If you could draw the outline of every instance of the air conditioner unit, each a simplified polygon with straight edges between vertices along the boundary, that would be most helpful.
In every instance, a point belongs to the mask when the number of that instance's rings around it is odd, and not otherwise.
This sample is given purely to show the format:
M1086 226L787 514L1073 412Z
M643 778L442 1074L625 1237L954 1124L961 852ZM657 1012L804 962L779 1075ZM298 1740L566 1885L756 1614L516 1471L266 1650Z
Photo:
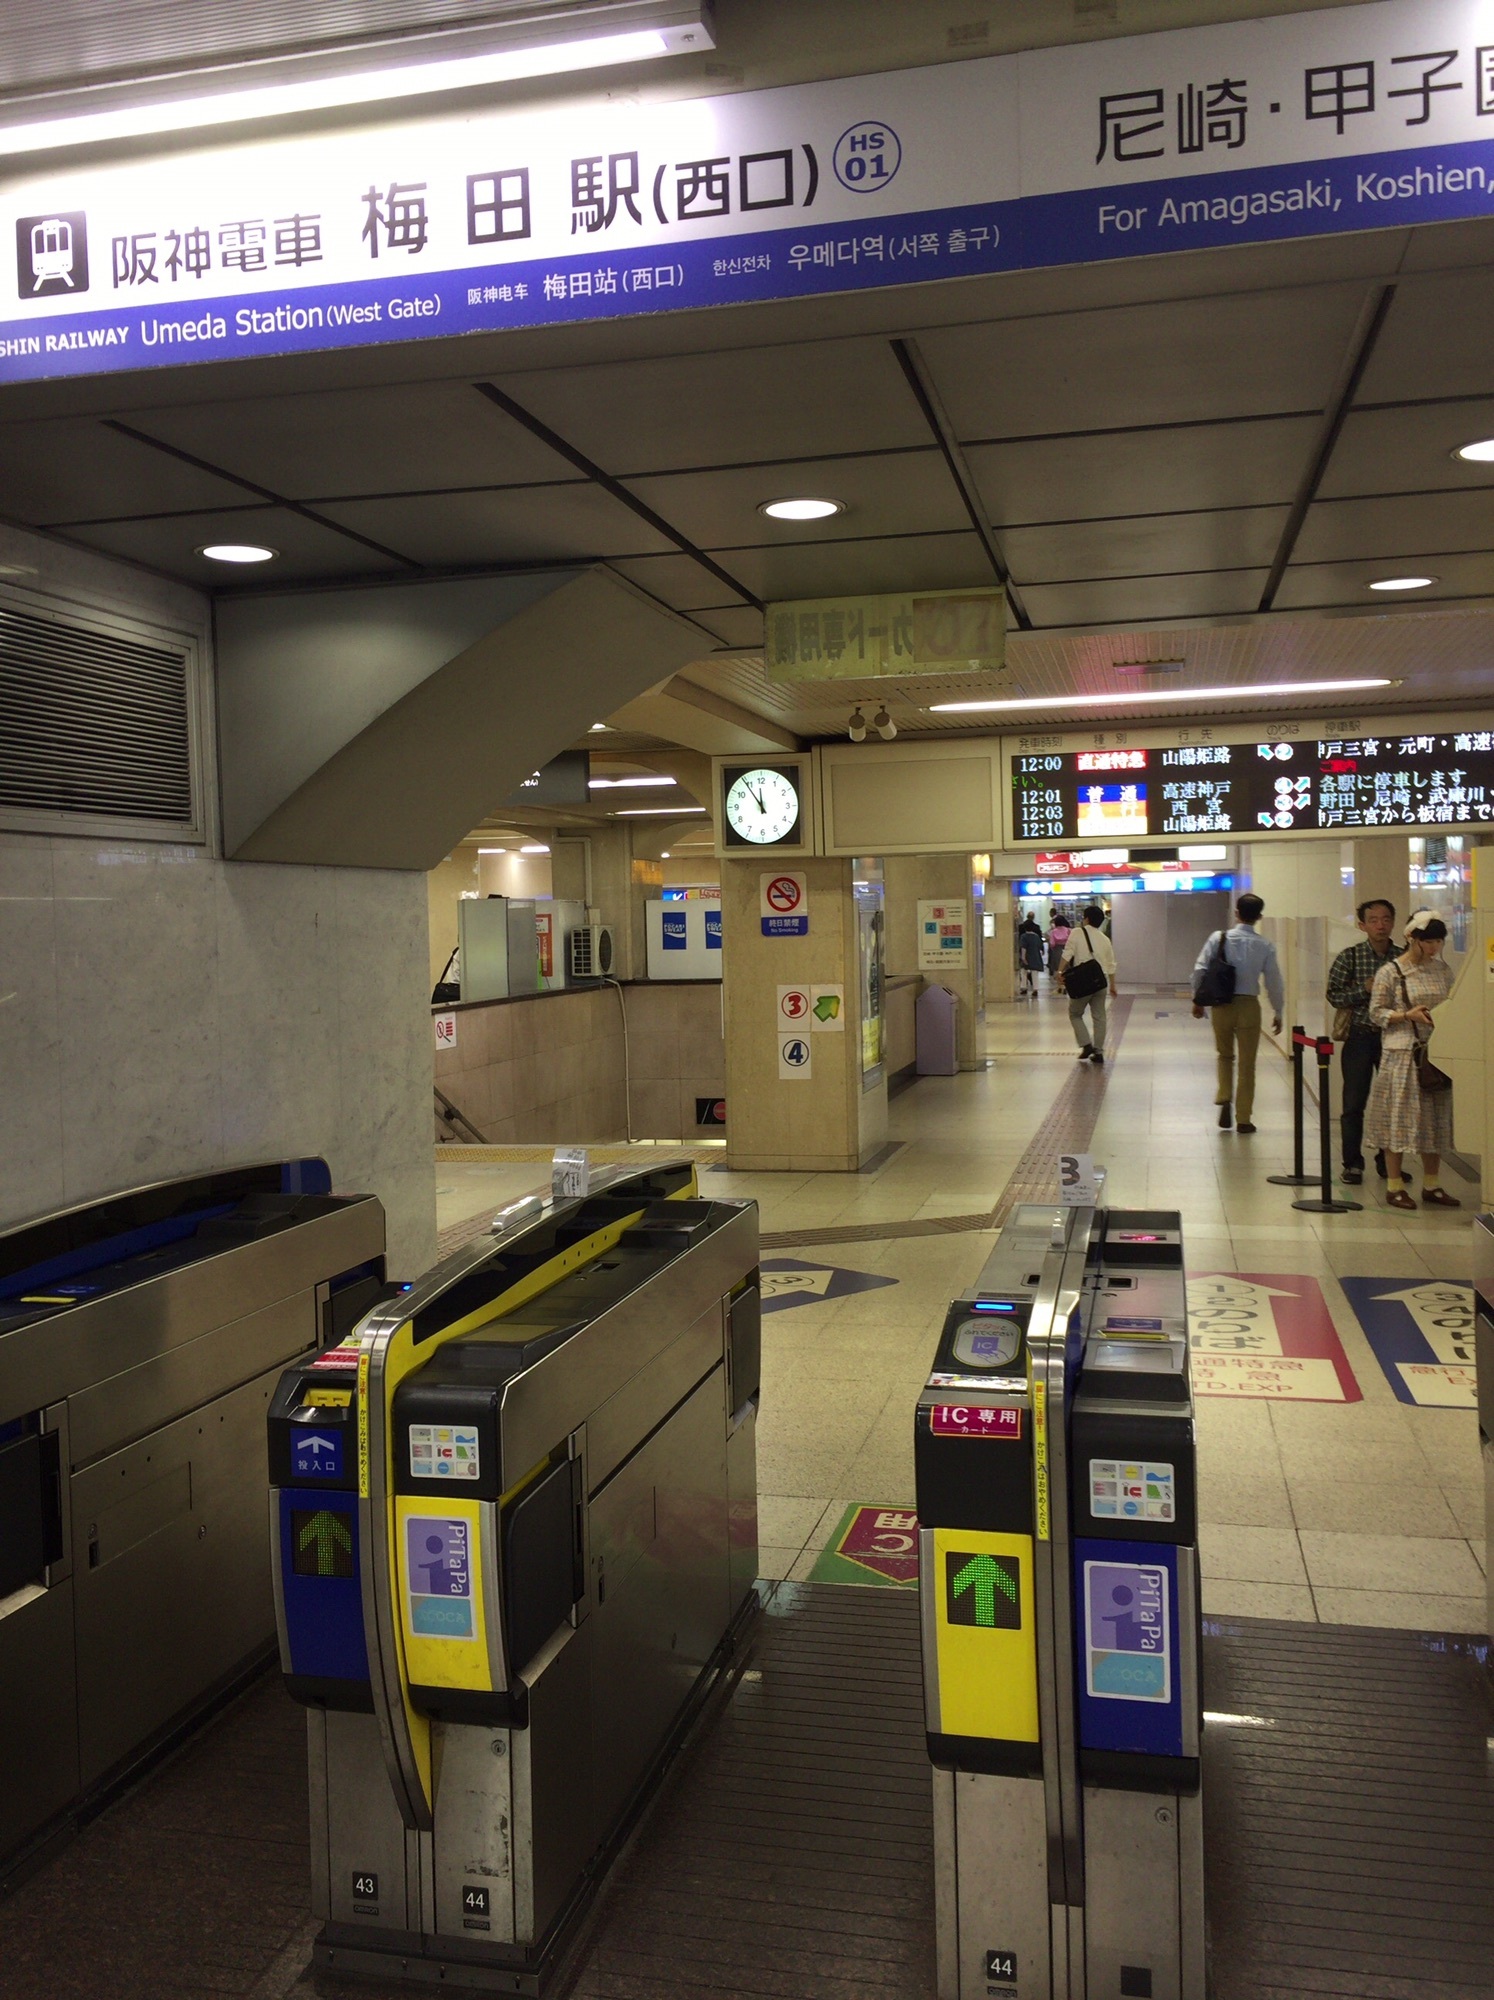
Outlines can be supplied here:
M569 976L574 981L604 979L612 976L614 961L613 935L609 925L585 925L573 928L568 934Z

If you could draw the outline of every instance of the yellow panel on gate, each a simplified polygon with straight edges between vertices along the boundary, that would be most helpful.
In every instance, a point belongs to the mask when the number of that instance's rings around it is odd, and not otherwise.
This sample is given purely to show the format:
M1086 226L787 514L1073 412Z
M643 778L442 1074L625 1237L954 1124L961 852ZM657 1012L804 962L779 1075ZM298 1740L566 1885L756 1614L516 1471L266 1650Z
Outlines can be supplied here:
M936 1528L932 1531L935 1575L924 1587L932 1589L936 1634L940 1729L944 1734L1023 1742L1039 1741L1033 1577L1033 1540L1029 1536L977 1530Z

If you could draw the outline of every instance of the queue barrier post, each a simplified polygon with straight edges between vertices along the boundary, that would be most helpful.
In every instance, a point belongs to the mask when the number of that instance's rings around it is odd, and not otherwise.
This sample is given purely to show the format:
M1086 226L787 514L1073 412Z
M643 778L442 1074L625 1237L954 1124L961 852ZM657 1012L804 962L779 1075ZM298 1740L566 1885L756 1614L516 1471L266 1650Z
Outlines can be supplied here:
M1309 1187L1317 1184L1318 1176L1306 1173L1304 1161L1304 1113L1305 1085L1303 1063L1303 1049L1315 1046L1316 1038L1309 1036L1302 1025L1294 1025L1290 1031L1293 1097L1293 1169L1292 1173L1267 1176L1268 1183L1296 1187Z
M1294 1201L1293 1209L1318 1213L1343 1213L1362 1209L1362 1203L1333 1197L1332 1126L1330 1115L1331 1068L1334 1043L1329 1036L1304 1038L1316 1051L1319 1087L1320 1167L1320 1192L1318 1196Z

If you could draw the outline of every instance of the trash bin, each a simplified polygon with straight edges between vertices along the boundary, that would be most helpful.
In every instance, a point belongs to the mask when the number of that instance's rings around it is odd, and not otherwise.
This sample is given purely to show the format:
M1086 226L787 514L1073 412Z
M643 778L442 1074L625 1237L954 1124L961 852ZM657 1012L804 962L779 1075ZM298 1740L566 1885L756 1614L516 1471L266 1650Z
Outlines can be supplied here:
M916 1066L918 1075L952 1075L957 1073L956 1039L957 999L951 991L939 985L929 985L916 1001Z

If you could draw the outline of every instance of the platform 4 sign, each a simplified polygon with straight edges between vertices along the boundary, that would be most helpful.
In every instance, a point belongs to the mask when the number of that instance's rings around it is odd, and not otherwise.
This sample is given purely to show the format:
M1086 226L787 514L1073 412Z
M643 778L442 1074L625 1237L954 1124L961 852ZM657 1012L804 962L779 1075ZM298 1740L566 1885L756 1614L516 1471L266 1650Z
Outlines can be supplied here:
M1314 1278L1293 1274L1194 1273L1187 1281L1193 1388L1196 1395L1343 1402L1361 1401L1362 1394L1340 1341L1321 1289Z

